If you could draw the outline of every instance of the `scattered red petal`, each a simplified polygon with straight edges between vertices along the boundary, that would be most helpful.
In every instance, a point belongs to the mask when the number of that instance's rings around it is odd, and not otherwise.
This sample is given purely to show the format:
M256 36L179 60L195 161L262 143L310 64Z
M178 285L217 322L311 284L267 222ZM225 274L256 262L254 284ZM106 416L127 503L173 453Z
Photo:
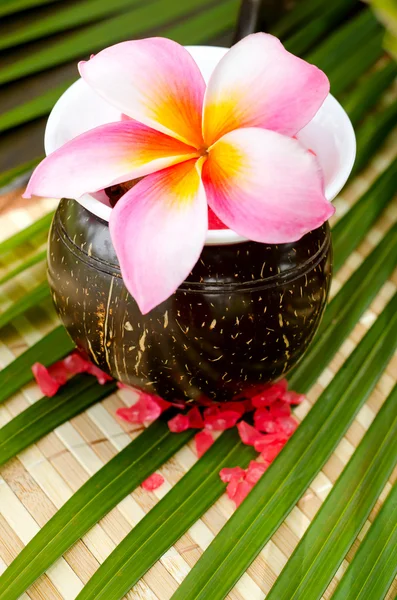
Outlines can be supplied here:
M168 426L171 432L178 433L182 432L188 429L189 427L189 419L188 415L184 414L179 414L174 417L168 421Z
M146 421L152 421L158 418L162 411L157 402L148 394L142 394L135 404L128 408L121 408L116 411L117 416L128 422L142 424Z
M80 373L87 372L89 367L91 363L90 363L85 359L77 352L72 352L69 356L64 359L63 362L69 373L73 375Z
M239 433L241 439L244 444L254 446L257 441L261 440L265 436L257 431L256 429L244 421L240 421L237 426Z
M228 411L223 411L218 414L210 415L205 417L204 422L207 429L214 431L223 431L230 428L234 427L239 419L241 418L241 413L234 411L230 411L226 410Z
M236 479L239 480L245 476L245 470L238 466L230 468L225 468L221 469L220 473L220 477L221 479L224 483L228 483L232 481L232 479Z
M280 400L278 400L270 406L270 415L275 419L281 417L286 417L290 416L291 412L291 408L289 404Z
M41 391L45 396L49 397L53 397L58 391L61 385L56 379L52 377L47 368L43 365L39 363L35 363L32 367L32 371L38 385Z
M69 373L67 368L65 365L63 360L61 360L48 367L48 371L53 379L55 379L62 387L68 381L69 377Z
M262 438L255 442L254 446L256 451L260 453L264 451L270 446L276 443L276 444L280 443L285 444L288 440L288 436L283 432L278 432L262 436Z
M253 407L250 400L245 400L243 401L232 401L225 403L225 409L229 411L229 410L237 412L239 412L241 416L247 412L252 411Z
M163 476L157 473L153 473L153 474L149 476L146 480L141 483L141 487L146 490L149 491L153 491L157 489L163 484L165 480L164 480Z
M98 367L85 358L78 352L74 351L67 357L62 361L67 370L70 375L74 375L85 372L94 376L97 378L99 384L103 385L107 382L112 380L113 378Z
M205 431L201 431L195 435L195 441L197 454L200 459L206 451L211 447L214 442L214 440L212 436L209 432Z
M139 391L140 397L142 399L146 402L154 401L159 407L161 409L161 413L168 409L169 408L174 405L173 403L169 402L158 396L154 394L146 393L148 392ZM175 404L175 405L179 408L185 408L185 406L180 404Z
M237 489L232 499L235 502L236 508L240 505L247 496L254 486L250 483L245 480L237 484Z
M189 427L191 428L198 429L202 429L204 426L204 421L200 412L197 406L194 406L187 414L187 415L189 422Z
M87 369L87 373L96 377L99 384L102 385L109 381L112 381L113 379L112 377L91 363L89 363L89 368Z
M300 394L296 392L292 391L287 391L282 395L281 400L282 400L287 403L293 405L297 405L303 402L306 398L304 394Z
M280 398L287 390L288 384L286 378L275 384L262 389L258 394L252 397L252 403L254 407L258 408L265 407L269 406Z
M262 476L268 467L268 463L253 461L251 461L247 470L245 481L251 484L256 484Z
M221 412L219 404L213 404L212 402L212 405L205 409L204 412L204 420L205 420L209 417L214 416L212 415L217 415Z
M231 479L226 488L226 492L228 497L231 499L233 499L237 491L239 484L240 483L239 478L236 477Z
M264 432L269 433L273 433L277 431L277 427L273 416L272 416L267 408L263 408L255 411L254 416L254 423L255 429Z
M263 460L268 462L271 463L281 451L285 444L286 443L279 442L278 443L270 444L261 452L261 456Z
M276 419L276 427L277 425L279 432L280 430L283 432L288 436L290 436L294 433L297 428L299 424L293 417L289 416L290 417L280 417Z

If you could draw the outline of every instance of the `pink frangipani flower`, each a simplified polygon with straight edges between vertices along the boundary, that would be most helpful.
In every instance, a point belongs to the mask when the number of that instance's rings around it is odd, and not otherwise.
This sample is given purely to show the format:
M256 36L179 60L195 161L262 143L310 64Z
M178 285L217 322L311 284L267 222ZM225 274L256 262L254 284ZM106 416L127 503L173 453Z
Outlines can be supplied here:
M24 197L33 195L76 198L124 182L141 178L118 202L111 214L110 231L125 283L144 314L168 298L188 275L200 256L208 230L208 205L229 228L251 240L267 243L283 243L295 241L327 220L335 211L324 195L323 177L315 156L304 148L294 136L313 118L328 94L330 82L322 71L286 51L277 38L259 32L247 37L231 48L215 68L207 87L198 67L186 49L171 40L158 38L124 42L105 49L79 65L80 75L95 91L127 117L83 133L48 156L34 171Z

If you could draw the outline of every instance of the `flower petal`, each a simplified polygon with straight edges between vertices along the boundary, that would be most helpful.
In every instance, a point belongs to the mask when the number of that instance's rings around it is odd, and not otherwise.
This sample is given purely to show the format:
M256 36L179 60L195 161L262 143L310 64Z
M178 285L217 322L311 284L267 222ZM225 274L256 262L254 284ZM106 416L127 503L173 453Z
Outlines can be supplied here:
M88 192L93 192L123 182L140 177L183 161L197 155L195 149L173 138L132 120L103 125L80 135L64 145L44 159L35 170L28 184L24 197L29 198L33 195L58 198L67 197L75 199Z
M334 212L334 208L324 197L321 172L315 157L300 145L298 141L274 132L256 128L246 128L231 132L222 137L211 149L209 157L203 166L202 177L209 205L222 221L239 234L257 242L270 243L284 243L298 240L309 231L322 225Z
M201 123L202 117L202 106L205 89L204 80L198 67L188 52L176 42L163 38L150 38L140 40L123 42L104 49L88 61L79 63L80 73L84 80L107 101L119 109L123 113L145 124L197 147L202 145Z
M191 160L146 177L122 197L112 212L110 219L110 233L120 264L125 284L144 314L168 298L185 279L197 261L204 245L207 229L207 203L196 160Z
M258 33L246 37L232 48L219 63L212 74L205 94L203 131L206 142L210 144L229 131L242 127L261 127L289 135L294 135L312 119L324 101L329 91L329 82L325 74L314 66L288 52L276 37L263 33Z

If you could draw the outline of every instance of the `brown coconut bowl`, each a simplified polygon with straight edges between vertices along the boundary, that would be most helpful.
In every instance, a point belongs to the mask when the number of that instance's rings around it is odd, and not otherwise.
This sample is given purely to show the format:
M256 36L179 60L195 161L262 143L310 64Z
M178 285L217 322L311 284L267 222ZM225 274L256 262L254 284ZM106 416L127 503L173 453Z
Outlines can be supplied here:
M332 257L330 230L327 224L309 233L297 242L279 245L268 245L252 242L205 246L200 259L189 276L171 297L146 315L142 315L136 303L124 285L116 255L110 238L108 224L73 200L63 199L54 218L49 240L48 275L57 312L78 348L87 353L98 366L120 381L158 394L168 400L192 400L204 395L214 400L226 401L250 386L272 382L286 375L304 355L319 325L329 291Z

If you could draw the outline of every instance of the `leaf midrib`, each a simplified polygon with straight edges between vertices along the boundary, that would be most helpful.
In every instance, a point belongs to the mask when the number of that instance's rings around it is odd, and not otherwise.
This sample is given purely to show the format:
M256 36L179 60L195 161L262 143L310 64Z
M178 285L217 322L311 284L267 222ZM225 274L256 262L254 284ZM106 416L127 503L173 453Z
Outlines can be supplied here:
M262 508L261 512L251 523L246 530L246 534L255 528L258 520L275 497L282 487L286 480L283 480L278 486L272 496ZM222 561L205 584L201 587L200 595L202 595L203 591L207 588L233 551L234 548L226 553ZM295 464L295 467L298 467L304 457L306 456L314 442L317 440L325 425L323 423L315 436L306 448L306 449ZM380 336L368 355L368 359L372 356L375 351L383 341L387 334L392 329L391 325L384 334ZM343 399L351 388L356 378L358 378L358 374L346 389L344 394L341 395L341 399L333 408L327 420L329 420L340 405ZM363 369L363 365L358 372L361 373ZM362 365L366 364L366 360L363 364ZM290 473L287 478L290 478ZM393 323L394 319L390 321Z

